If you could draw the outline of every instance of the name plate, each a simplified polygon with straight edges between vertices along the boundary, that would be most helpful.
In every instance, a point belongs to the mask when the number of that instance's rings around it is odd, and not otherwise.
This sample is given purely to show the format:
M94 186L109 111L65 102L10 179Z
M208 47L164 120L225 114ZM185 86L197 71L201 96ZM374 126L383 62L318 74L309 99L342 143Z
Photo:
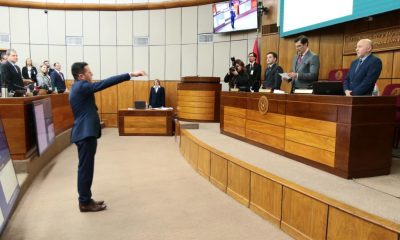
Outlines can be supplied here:
M237 88L231 88L230 91L233 92L238 92L240 90Z
M343 55L350 55L355 54L355 50L357 42L361 39L369 38L373 43L373 52L377 52L391 50L400 49L400 26L393 27L381 29L352 34L345 36L344 40Z

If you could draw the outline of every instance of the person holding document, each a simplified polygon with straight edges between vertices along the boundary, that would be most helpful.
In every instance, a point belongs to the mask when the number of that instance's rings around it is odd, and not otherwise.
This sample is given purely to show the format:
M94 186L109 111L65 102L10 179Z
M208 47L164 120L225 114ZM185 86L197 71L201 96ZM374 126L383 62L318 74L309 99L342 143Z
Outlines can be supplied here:
M314 81L318 81L318 77L320 64L319 57L308 48L309 42L307 36L301 35L294 40L297 54L293 59L292 64L292 72L289 72L288 75L292 81L292 91L295 89L312 89L313 83ZM290 80L287 78L282 78L285 80Z
M69 100L74 117L74 122L71 135L71 141L77 145L79 162L78 165L78 176L79 210L82 212L95 212L105 210L107 206L103 201L95 201L92 197L91 189L94 171L94 163L97 146L97 138L101 138L101 131L100 120L95 102L94 94L99 91L128 80L133 77L143 76L148 75L143 71L137 71L114 76L94 83L92 79L93 75L89 66L86 62L77 62L72 65L71 70L74 79L74 83L70 89Z
M156 108L165 107L165 93L164 86L163 88L160 84L160 80L159 79L155 79L154 82L154 86L151 88L149 96L149 107L154 108Z

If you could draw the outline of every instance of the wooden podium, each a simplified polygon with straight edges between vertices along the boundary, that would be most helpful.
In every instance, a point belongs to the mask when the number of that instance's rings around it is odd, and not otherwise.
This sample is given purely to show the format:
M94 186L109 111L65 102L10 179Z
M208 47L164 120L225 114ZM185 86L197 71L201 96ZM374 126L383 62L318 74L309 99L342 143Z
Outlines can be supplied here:
M392 143L395 120L395 97L358 97L307 95L287 95L263 93L221 92L221 120L220 129L222 133L261 147L332 173L345 178L366 177L389 174L392 160Z
M220 100L221 86L219 77L196 77L182 77L181 82L177 86L177 93L178 97L177 108L178 116L179 120L192 121L215 122L219 122Z

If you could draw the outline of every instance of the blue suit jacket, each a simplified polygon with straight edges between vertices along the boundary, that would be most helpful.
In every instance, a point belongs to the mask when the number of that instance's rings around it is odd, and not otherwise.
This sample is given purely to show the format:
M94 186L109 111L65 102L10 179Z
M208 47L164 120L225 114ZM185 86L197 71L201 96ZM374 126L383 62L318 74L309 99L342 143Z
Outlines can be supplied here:
M75 143L88 137L94 137L98 138L101 136L101 132L100 119L97 112L97 106L96 108L94 93L96 92L130 79L130 74L123 74L121 75L114 76L99 82L91 83L87 81L75 80L71 88L69 95L69 100L74 116L74 124L72 130L71 141Z
M62 92L66 90L66 87L64 79L59 75L57 71L55 71L55 70L51 72L50 76L52 84L52 86L57 88L58 91L62 91Z
M364 61L359 67L357 72L355 72L359 59L354 60L351 65L349 71L343 84L344 90L351 90L353 96L362 95L372 95L375 84L378 79L382 69L382 63L380 59L371 54Z

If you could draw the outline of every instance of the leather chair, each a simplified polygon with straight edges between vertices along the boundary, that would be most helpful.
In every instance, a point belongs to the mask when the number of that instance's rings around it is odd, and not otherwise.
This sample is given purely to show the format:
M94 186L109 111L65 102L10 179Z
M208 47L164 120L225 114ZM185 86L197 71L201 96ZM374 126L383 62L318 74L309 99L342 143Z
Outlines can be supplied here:
M400 138L400 84L388 84L384 89L382 96L396 96L396 112L395 119L396 123L394 133L393 146L394 148L398 148L398 146Z

